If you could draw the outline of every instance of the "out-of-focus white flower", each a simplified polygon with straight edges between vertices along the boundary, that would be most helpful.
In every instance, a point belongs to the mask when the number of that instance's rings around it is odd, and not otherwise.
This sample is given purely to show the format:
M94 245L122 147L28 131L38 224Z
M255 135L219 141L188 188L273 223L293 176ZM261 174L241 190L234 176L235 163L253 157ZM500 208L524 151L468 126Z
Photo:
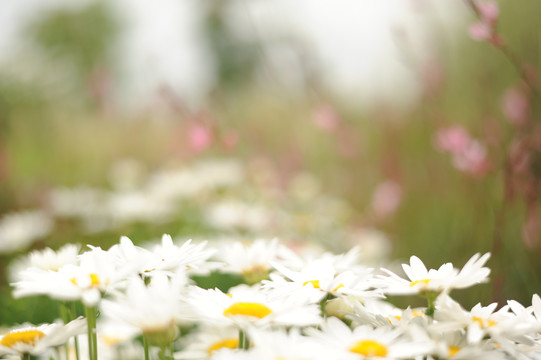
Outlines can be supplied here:
M171 342L177 336L177 324L182 316L182 304L180 300L181 292L187 280L183 273L178 273L170 280L166 274L156 274L147 286L140 277L133 277L129 280L125 294L116 294L113 300L103 300L101 307L109 317L118 319L139 329L146 336L155 341L160 338L167 343Z
M186 167L179 169L165 170L155 173L150 179L146 189L148 191L155 196L166 199L175 199L192 198L201 195L202 193L236 185L240 183L244 175L242 166L238 161L232 160L209 160L197 163L190 167Z
M455 269L451 263L443 264L438 270L432 269L428 270L424 264L418 257L414 256L410 257L410 264L403 264L402 266L409 280L401 278L387 269L382 269L389 276L380 276L381 283L380 284L384 293L401 295L408 294L415 294L429 291L438 293L451 291L453 289L460 289L469 287L473 285L488 281L488 276L490 273L490 269L484 266L491 253L487 253L482 256L478 253L471 257L461 270Z
M246 245L240 242L235 242L226 244L217 252L216 256L217 260L222 261L226 264L223 271L242 275L249 284L254 284L264 279L267 279L271 266L270 261L287 261L291 259L298 261L298 257L290 250L279 243L277 239L269 241L258 239Z
M338 274L331 259L319 259L311 262L301 271L294 271L276 262L271 263L281 274L289 279L289 282L279 281L276 276L270 277L275 281L269 281L265 282L265 287L271 288L278 292L292 296L300 290L308 294L312 302L318 302L328 295L339 296L345 296L349 295L364 298L373 298L382 297L381 292L372 289L372 278L371 269L364 269L356 271L345 271Z
M206 290L195 287L191 289L187 301L193 309L194 316L202 321L214 323L220 325L234 325L245 330L249 326L263 327L274 326L301 326L316 325L321 321L318 306L308 303L307 298L278 296L274 293L244 286L240 286L230 289L228 295L217 289Z
M272 217L270 211L266 208L260 205L252 204L230 199L213 204L206 210L205 217L207 222L212 226L219 229L239 230L260 231L267 228L271 222Z
M122 225L127 223L140 221L143 222L160 223L169 221L176 210L176 206L172 201L165 199L153 197L150 193L138 190L127 191L111 193L108 199L107 207L114 226Z
M155 246L151 251L153 255L148 264L150 268L146 270L147 275L152 275L152 273L158 271L175 273L179 271L190 271L195 270L199 271L207 269L211 269L217 267L216 263L208 261L218 250L211 248L206 248L207 242L205 241L198 244L193 244L191 239L184 242L181 246L177 246L170 235L164 234L161 239L161 243Z
M493 303L487 306L475 305L469 312L464 310L458 303L447 296L443 296L438 301L435 317L440 323L439 328L444 328L448 330L466 330L467 340L469 344L479 344L487 335L499 344L505 346L505 340L522 341L530 342L523 335L531 333L538 328L530 322L526 321L524 317L512 313L507 305L496 311L497 303ZM438 324L434 326L438 328Z
M63 266L69 264L76 264L80 246L73 244L66 244L56 251L50 248L46 248L42 250L36 250L31 252L29 256L30 263L29 266L45 270L58 271Z
M11 253L26 248L36 240L48 235L51 231L53 227L53 222L46 214L40 211L27 211L23 212L15 213L4 215L0 220L0 253Z
M248 351L251 359L271 360L280 359L298 359L315 360L336 359L331 348L325 346L316 339L301 335L298 329L293 329L288 333L282 330L276 331L263 331L259 329L249 329L248 334L250 342L254 344Z
M358 261L364 264L380 264L390 256L392 246L390 241L384 233L375 229L366 228L362 228L349 232L347 240L349 244L355 244L355 247L351 249L358 248Z
M25 354L36 355L41 355L51 348L64 344L73 336L86 332L86 320L82 318L78 318L64 325L60 323L46 324L35 326L26 324L15 328L5 334L0 336L0 355L17 355L21 356Z
M404 333L397 329L393 329L389 327L380 327L375 329L370 326L359 326L352 330L345 324L336 318L330 317L323 323L321 331L313 329L307 329L308 333L320 341L321 343L333 348L335 352L333 358L340 359L371 359L375 358L390 359L397 359L410 358L421 355L426 355L431 349L431 344L404 337Z
M134 271L130 267L120 268L114 256L98 247L95 247L79 256L79 265L68 264L55 271L47 271L35 268L29 268L21 273L21 280L12 284L14 298L37 295L47 295L54 299L69 300L80 300L87 306L94 306L98 304L102 296L110 289L118 286Z
M99 217L104 211L104 206L108 197L108 192L88 187L79 187L74 189L62 188L55 189L49 193L49 206L54 215L65 217L88 218Z
M185 349L174 354L174 359L205 359L219 351L225 349L237 349L239 346L239 329L232 326L218 326L211 324L207 324L198 328L195 333L191 333L187 336L182 338L182 343L186 344Z
M69 264L76 264L78 261L79 246L74 244L67 244L56 251L50 248L46 248L42 250L34 250L26 257L17 261L12 265L10 267L10 280L13 282L21 280L20 273L28 268L34 268L42 270L58 271L63 266Z

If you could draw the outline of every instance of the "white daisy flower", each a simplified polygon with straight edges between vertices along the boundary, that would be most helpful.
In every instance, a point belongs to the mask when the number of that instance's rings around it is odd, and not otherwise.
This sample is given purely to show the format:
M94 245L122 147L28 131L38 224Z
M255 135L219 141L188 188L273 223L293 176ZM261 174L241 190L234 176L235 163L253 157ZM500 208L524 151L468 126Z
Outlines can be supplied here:
M487 306L476 305L469 311L465 311L458 303L447 296L438 300L437 310L435 314L435 318L439 323L435 325L435 329L447 331L454 330L466 330L468 343L473 344L478 344L488 336L499 343L506 339L510 339L518 341L528 341L523 336L531 332L536 328L532 324L525 321L523 317L518 317L511 312L508 305L504 306L496 311L497 303L493 303Z
M442 332L440 331L430 331L430 327L421 329L416 326L409 327L409 335L413 338L425 341L433 344L431 354L426 359L447 359L458 360L489 359L502 360L507 358L502 350L497 348L491 341L486 341L476 344L469 344L463 331Z
M56 251L50 248L46 248L42 250L34 250L26 258L16 261L10 268L10 278L12 282L20 280L20 273L28 268L35 268L43 270L58 271L63 266L69 264L78 264L79 245L67 244Z
M307 332L324 344L333 348L335 353L334 359L356 360L361 359L397 359L410 358L415 356L427 354L431 349L431 345L425 342L421 342L406 338L401 331L387 327L380 327L375 329L370 326L360 326L352 330L345 324L336 318L332 317L323 323L321 331L309 328Z
M352 307L350 312L346 314L346 318L352 320L354 325L370 325L374 327L387 326L408 326L411 320L419 317L423 319L427 317L424 312L419 309L410 309L412 308L402 309L398 308L384 301L376 300L375 300L362 303L358 301L354 301L351 303Z
M226 294L217 289L206 290L195 287L191 288L187 302L191 305L194 315L203 321L215 323L219 325L234 325L243 329L249 326L264 327L276 325L289 326L304 326L318 324L321 320L319 315L320 309L315 304L307 304L307 300L300 297L288 297L278 296L274 293L244 286L240 286L230 289L230 293Z
M98 304L104 294L110 289L120 286L131 272L130 268L119 268L113 255L96 246L90 250L79 256L79 265L69 264L65 265L56 271L47 271L35 268L29 268L21 273L21 280L13 283L13 296L17 298L36 295L47 295L54 299L67 300L80 300L87 306L94 306Z
M38 326L34 326L26 324L15 328L7 333L0 336L0 355L21 355L28 354L37 356L42 354L51 348L64 344L73 336L86 332L86 320L82 318L78 318L64 325L60 323L44 324Z
M271 262L275 269L290 280L290 282L281 281L277 276L271 276L271 280L264 283L264 287L276 289L276 291L290 294L302 290L307 293L311 293L310 297L312 302L319 302L328 295L337 296L342 296L349 295L365 299L383 297L379 290L372 290L372 269L358 268L357 272L349 271L337 272L331 259L319 259L308 263L306 267L300 271L294 271L276 262Z
M283 330L270 332L252 328L248 331L248 335L253 346L246 352L247 358L252 359L265 360L288 359L321 360L335 359L333 349L326 347L316 339L301 335L299 329L292 329L288 332Z
M148 285L139 277L133 277L129 279L125 294L115 294L114 300L103 300L101 307L104 313L110 317L120 320L137 328L150 339L171 342L177 335L177 324L182 317L182 304L180 300L181 291L187 280L184 274L177 274L173 279L169 279L166 274L156 274Z
M26 248L36 240L49 234L53 227L53 222L51 218L41 211L25 211L23 212L15 213L4 215L0 220L0 253L12 253Z
M217 251L214 249L206 249L206 241L199 244L192 244L192 240L187 240L180 246L175 245L171 236L167 234L163 234L160 245L156 245L152 250L152 255L146 266L150 268L145 270L147 275L152 275L152 273L162 271L171 274L179 271L187 271L205 269L210 266L212 268L217 266L214 263L206 261Z
M424 292L436 292L434 293L448 292L454 289L460 289L469 287L473 285L488 281L488 276L490 273L490 268L483 267L491 253L487 253L482 256L478 253L471 257L461 270L455 269L451 263L443 264L438 270L432 269L428 270L424 264L418 257L414 256L410 257L410 264L403 264L402 267L408 278L407 280L400 277L387 269L381 269L389 276L379 276L380 284L384 293L397 295L416 294Z
M239 330L237 327L229 326L216 326L212 324L207 324L198 328L195 333L191 333L187 336L182 338L182 344L185 344L185 348L181 351L174 353L174 359L205 359L219 351L226 349L230 349L234 350L239 348Z
M216 255L217 260L222 261L226 264L223 271L242 275L245 280L248 284L254 284L264 279L267 279L271 268L270 262L275 261L293 259L297 259L296 255L286 247L278 243L278 239L274 239L270 241L266 241L261 238L249 244L244 244L240 242L229 243L218 251Z
M113 256L120 267L131 268L133 269L133 274L137 274L141 276L148 276L154 269L154 264L158 262L157 255L142 247L136 246L128 237L122 236L119 243L114 245L107 251L113 255Z

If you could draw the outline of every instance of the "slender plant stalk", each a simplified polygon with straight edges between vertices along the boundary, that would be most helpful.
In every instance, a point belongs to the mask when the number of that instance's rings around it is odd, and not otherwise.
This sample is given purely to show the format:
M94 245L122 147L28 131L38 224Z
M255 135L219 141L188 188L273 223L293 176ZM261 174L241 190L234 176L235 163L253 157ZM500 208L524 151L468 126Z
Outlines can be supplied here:
M249 339L246 335L246 334L243 330L239 330L239 343L238 348L246 350L250 348L250 344Z
M150 360L149 344L148 341L147 337L144 335L143 334L143 338L144 354L144 359L146 360Z
M90 360L97 360L97 341L96 318L96 306L85 306L85 312L87 320L88 332L88 340L89 354Z
M499 43L491 42L506 58L511 64L515 69L519 75L529 89L531 94L536 101L541 103L541 96L539 95L537 87L532 81L526 72L524 67L517 55L503 42ZM466 5L472 10L477 18L481 19L482 14L480 12L474 0L465 0ZM494 35L498 35L495 31Z
M71 302L69 310L69 312L71 319L72 320L76 318L76 304L75 302ZM76 360L80 360L79 345L79 341L78 336L74 336L75 351L76 355Z
M64 324L66 324L70 321L70 317L66 302L62 301L60 302L59 303L59 308L61 317ZM64 348L65 356L66 360L70 359L69 358L69 346L67 342L63 347Z

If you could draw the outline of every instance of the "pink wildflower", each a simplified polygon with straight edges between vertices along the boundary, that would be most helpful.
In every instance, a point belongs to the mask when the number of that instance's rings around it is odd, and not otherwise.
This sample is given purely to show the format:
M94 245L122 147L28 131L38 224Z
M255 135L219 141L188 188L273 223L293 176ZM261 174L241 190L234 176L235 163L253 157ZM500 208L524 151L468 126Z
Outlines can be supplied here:
M374 212L378 217L383 218L388 216L394 213L397 209L401 202L402 196L402 189L400 185L396 182L392 180L388 180L379 184L376 188L373 195L372 200L371 206Z
M312 117L314 124L321 130L325 132L331 133L337 130L340 124L340 118L336 112L331 106L327 105L322 105L317 108L313 111Z
M461 151L453 153L453 164L457 169L475 176L482 176L490 169L490 163L488 158L486 149L479 141L474 140L469 143L467 147Z
M525 125L528 113L529 107L529 103L527 97L524 92L519 89L515 87L506 91L503 100L502 105L504 114L512 124L519 127Z
M497 22L498 22L499 10L498 4L494 1L485 1L487 2L474 3L480 20L473 24L469 27L468 31L472 39L479 41L487 41L492 43L497 46L502 45L503 41L496 32Z
M189 137L189 142L191 149L196 152L200 152L205 150L211 146L213 136L211 130L208 126L198 123L190 127L188 135Z
M435 139L436 146L439 150L443 151L447 151L453 153L461 152L465 150L471 141L471 139L468 133L464 127L457 125L442 129L437 132Z

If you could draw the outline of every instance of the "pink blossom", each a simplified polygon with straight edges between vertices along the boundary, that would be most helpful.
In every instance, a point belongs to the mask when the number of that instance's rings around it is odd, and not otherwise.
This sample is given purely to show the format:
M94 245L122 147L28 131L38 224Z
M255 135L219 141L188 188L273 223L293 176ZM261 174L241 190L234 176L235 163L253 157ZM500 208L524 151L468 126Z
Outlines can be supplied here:
M341 122L339 116L336 112L331 106L327 105L322 105L317 108L313 111L312 117L314 124L321 130L330 133L335 131L339 126Z
M492 27L488 24L482 21L481 21L474 23L469 27L468 32L471 38L478 41L488 41L492 38L493 31Z
M453 153L453 164L458 170L477 176L482 176L490 169L490 163L488 158L486 148L478 141L474 140L469 143L467 147L461 151Z
M379 217L384 218L394 213L397 209L401 202L402 196L402 189L400 185L396 182L391 180L387 180L379 184L376 188L373 195L372 200L371 206L374 213Z
M479 41L487 41L492 43L497 46L503 45L503 41L496 32L499 13L499 8L497 3L493 1L488 1L475 4L479 17L479 21L470 25L468 31L472 39Z
M213 136L211 131L209 127L200 123L198 123L191 126L188 133L189 139L190 148L196 152L200 152L205 150L211 146Z
M436 147L442 151L447 151L453 153L463 152L469 145L471 141L470 136L464 127L457 125L446 128L440 129L437 133L435 139Z
M504 96L502 104L504 114L513 125L518 126L522 126L525 124L528 113L529 107L529 103L527 98L523 91L517 88L512 88L507 90Z
M499 7L497 2L493 1L485 1L487 2L482 2L475 4L479 12L481 19L489 24L495 25L498 19L499 13Z

